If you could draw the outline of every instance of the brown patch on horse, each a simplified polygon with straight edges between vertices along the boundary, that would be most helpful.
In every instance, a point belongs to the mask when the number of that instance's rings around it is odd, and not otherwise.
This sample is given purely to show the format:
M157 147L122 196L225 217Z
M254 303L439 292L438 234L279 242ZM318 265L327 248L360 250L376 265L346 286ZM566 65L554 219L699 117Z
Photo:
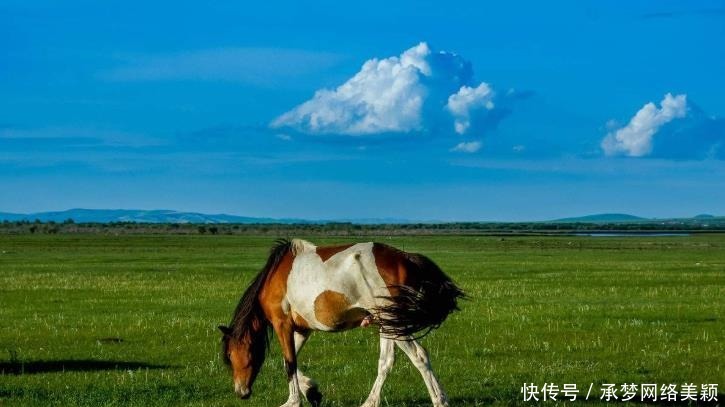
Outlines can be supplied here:
M391 295L397 295L397 286L408 284L409 276L403 260L405 254L399 250L385 244L379 243L374 243L372 251L373 253L378 272L385 283L391 291Z
M346 297L342 293L326 290L321 293L314 301L314 310L316 319L325 325L331 327L336 327L341 321L343 315L349 308L350 304Z
M327 261L331 257L338 253L347 249L353 246L353 244L345 244L347 245L325 246L316 248L316 252L323 262Z
M351 304L343 293L327 290L321 293L315 300L314 305L315 318L321 323L331 328L340 330L352 328L360 325L361 321L368 315L368 312L361 308L350 308Z

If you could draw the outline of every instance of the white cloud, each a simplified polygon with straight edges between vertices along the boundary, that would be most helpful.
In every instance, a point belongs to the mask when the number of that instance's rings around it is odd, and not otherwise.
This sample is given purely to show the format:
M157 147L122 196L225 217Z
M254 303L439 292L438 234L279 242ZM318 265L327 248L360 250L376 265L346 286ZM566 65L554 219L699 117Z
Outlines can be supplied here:
M404 132L421 129L421 109L425 95L425 89L419 81L419 76L431 71L425 59L431 52L426 43L422 43L406 51L399 57L393 57L380 60L374 59L367 61L356 75L334 91L325 89L318 91L313 98L279 117L272 123L273 127L289 126L299 127L312 133L335 133L357 135L386 132Z
M638 157L648 155L652 150L652 138L662 126L676 119L685 117L687 113L687 102L685 94L674 96L668 92L661 101L659 110L653 102L644 105L632 118L627 125L617 130L612 131L601 141L601 146L607 156L623 154L629 156Z
M453 147L450 151L455 152L474 153L480 150L482 146L482 142L478 141L473 141L469 142L462 142Z
M404 133L428 130L435 125L451 121L451 115L462 124L460 134L470 125L470 116L480 105L493 107L491 100L493 93L489 86L483 83L473 88L471 64L454 53L433 51L424 41L399 55L382 59L371 59L364 63L360 71L335 90L326 89L318 90L312 98L278 117L270 125L275 128L286 127L312 134L332 134L356 136L384 133ZM446 108L452 96L452 108Z
M488 84L482 83L477 87L473 88L468 86L462 86L458 92L449 96L446 107L450 111L454 118L454 129L459 134L464 134L470 126L470 118L471 114L474 110L484 108L490 110L494 108L493 98L494 93Z

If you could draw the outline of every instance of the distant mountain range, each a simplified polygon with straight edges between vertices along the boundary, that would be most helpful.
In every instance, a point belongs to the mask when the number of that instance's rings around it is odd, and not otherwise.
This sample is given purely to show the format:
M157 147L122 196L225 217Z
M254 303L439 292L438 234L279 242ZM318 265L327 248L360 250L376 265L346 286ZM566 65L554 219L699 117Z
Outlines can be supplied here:
M694 222L703 223L709 221L724 221L725 217L706 214L702 214L687 218L646 218L628 214L614 213L606 213L577 217L563 218L549 221L555 223L641 223L664 222L681 222L690 223Z
M229 223L244 224L323 224L337 222L346 222L360 224L394 224L417 223L447 223L445 222L424 222L393 218L372 218L321 220L314 220L294 218L278 218L250 217L222 214L207 214L192 212L182 212L170 210L88 209L72 209L64 211L44 212L22 214L0 212L0 221L20 221L63 222L71 219L77 223L98 223L121 222L152 223L170 223L221 224ZM547 221L551 223L629 223L652 222L690 222L725 221L725 217L718 217L703 214L689 218L663 219L645 218L627 214L611 213L574 217Z
M408 220L392 218L371 218L328 220L312 220L293 218L280 218L250 217L222 214L207 214L192 212L182 212L170 210L96 209L81 209L77 208L63 211L42 212L26 214L0 212L0 221L20 221L63 222L71 219L77 223L98 223L121 222L152 223L170 223L221 224L229 223L242 224L322 224L334 222L346 222L364 224L385 224L408 223Z
M572 222L591 223L612 222L616 223L623 222L627 222L650 221L651 219L641 217L627 214L613 213L607 213L603 214L598 214L576 217L565 218L554 220L554 222L570 223Z
M133 210L117 209L113 210L93 209L71 209L66 211L44 212L26 214L6 213L0 212L0 220L17 221L32 221L39 220L43 222L63 222L70 219L77 223L137 222L142 223L236 223L242 224L261 223L311 223L301 219L282 219L249 217L221 214L206 214L191 212L181 212L170 210Z

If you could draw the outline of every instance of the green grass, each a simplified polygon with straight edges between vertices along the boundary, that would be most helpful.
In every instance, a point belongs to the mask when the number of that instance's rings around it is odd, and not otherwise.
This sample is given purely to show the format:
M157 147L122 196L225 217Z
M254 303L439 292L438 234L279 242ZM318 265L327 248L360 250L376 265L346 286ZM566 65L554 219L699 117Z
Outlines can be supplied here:
M519 390L523 383L577 383L580 388L605 383L725 383L725 235L706 235L687 237L588 238L584 237L402 237L373 239L430 256L472 296L463 309L423 341L454 406L524 404ZM0 364L7 367L11 361L24 367L24 374L0 374L0 405L198 405L278 406L286 399L287 387L277 346L273 347L250 400L241 403L233 394L230 374L219 360L217 324L227 322L242 290L263 264L272 239L240 236L109 236L92 235L18 236L0 235ZM339 334L314 334L301 356L301 367L320 383L326 406L354 406L364 401L375 377L378 345L374 329L360 329ZM384 406L429 406L423 382L401 352L384 390ZM345 238L313 239L314 243L345 242ZM65 362L66 371L53 371Z

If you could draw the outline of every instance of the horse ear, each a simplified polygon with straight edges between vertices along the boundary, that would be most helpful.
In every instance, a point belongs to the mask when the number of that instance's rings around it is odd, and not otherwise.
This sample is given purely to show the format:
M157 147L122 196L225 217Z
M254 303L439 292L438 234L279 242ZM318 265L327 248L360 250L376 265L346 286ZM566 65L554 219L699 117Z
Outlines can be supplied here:
M224 335L231 335L232 332L230 328L226 326L222 325L219 325L218 328Z

